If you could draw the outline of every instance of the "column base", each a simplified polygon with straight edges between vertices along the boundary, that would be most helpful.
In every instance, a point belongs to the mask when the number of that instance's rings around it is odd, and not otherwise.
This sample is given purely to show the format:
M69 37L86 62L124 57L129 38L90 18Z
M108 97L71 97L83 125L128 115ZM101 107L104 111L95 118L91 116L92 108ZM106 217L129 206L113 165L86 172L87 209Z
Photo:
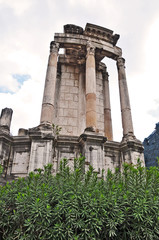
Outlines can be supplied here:
M50 139L54 138L53 129L52 124L50 123L41 123L41 124L33 128L30 128L29 131L29 136L33 137L33 136L45 138L52 138Z
M124 134L122 138L122 141L121 142L136 141L137 140L134 134L132 133L127 133L129 134Z

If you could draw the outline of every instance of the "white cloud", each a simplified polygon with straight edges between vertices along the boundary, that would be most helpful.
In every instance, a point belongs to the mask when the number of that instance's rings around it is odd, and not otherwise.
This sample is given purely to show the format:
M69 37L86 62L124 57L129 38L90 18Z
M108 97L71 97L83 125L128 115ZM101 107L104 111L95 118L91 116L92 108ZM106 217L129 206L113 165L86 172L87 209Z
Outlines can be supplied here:
M34 1L35 0L26 0L28 1L22 0L0 0L0 4L4 4L2 5L5 6L9 8L13 9L14 13L17 15L21 15L31 7Z
M30 128L38 125L40 120L40 112L42 100L43 86L43 84L30 79L24 83L20 90L15 94L9 94L0 93L1 108L3 108L8 107L13 109L13 114L11 127L11 131L13 135L17 135L19 127L20 128Z

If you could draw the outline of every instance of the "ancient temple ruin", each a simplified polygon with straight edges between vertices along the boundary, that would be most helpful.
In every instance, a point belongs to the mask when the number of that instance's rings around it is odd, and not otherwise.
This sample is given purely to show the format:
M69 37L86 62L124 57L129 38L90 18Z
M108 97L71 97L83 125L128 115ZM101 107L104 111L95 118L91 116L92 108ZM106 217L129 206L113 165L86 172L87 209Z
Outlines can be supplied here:
M143 145L134 135L130 104L125 71L125 61L122 56L122 49L116 46L119 36L118 34L113 34L113 31L102 27L87 23L85 29L76 25L68 24L64 26L64 33L55 33L54 39L51 43L42 104L40 125L36 127L28 129L19 129L19 136L10 136L10 126L12 111L11 109L3 109L0 122L0 162L4 167L6 176L25 176L31 171L40 168L49 163L53 163L53 171L57 173L60 161L64 157L69 159L69 165L73 167L74 157L78 157L81 152L86 157L85 164L87 170L90 164L93 166L94 170L101 174L102 169L115 169L115 167L121 168L123 162L135 163L139 157L144 163L143 152ZM120 142L113 141L113 137L108 74L106 65L101 61L105 57L113 59L117 66L120 97L123 137ZM55 131L52 127L52 123L63 128L57 137ZM61 47L65 53L58 54Z

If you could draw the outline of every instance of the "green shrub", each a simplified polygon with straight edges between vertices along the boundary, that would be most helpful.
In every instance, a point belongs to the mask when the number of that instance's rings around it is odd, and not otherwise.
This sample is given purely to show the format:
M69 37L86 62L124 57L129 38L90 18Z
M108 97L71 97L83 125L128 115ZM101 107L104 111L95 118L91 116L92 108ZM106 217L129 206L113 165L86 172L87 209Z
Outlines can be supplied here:
M67 164L67 158L61 162L59 172L54 176L51 175L51 165L46 166L44 172L39 169L37 173L30 173L27 178L20 178L12 183L0 188L0 232L3 233L3 239L8 240L19 239L17 240L56 239L67 239L71 240L84 239L127 240L135 240L140 239L155 240L159 239L159 167L153 167L148 170L139 164L135 167L124 163L122 175L117 168L114 174L109 170L105 178L98 179L91 166L88 171L84 174L84 157L80 157L79 159L75 159L74 171L71 171Z

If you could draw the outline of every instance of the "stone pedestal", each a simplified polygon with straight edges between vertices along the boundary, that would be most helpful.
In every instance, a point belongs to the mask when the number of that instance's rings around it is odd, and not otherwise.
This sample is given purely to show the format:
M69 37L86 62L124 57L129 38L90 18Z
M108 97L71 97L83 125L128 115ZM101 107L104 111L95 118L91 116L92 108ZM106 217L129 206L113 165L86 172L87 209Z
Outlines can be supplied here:
M85 163L85 168L86 172L89 168L89 165L91 165L94 169L95 172L97 172L99 177L100 177L102 173L102 169L104 168L103 160L104 162L104 145L107 139L104 137L93 132L87 131L85 131L79 138L79 144L81 145L82 149L82 153L85 157L86 158Z
M136 165L138 161L139 158L141 163L143 167L144 165L145 167L144 157L144 153L143 155L144 148L142 144L139 140L130 140L128 141L126 143L126 141L121 142L120 148L121 154L121 167L122 169L122 165L125 161L127 163Z
M39 168L45 168L43 167L49 163L52 163L53 159L53 153L54 147L53 149L54 138L53 131L51 127L51 126L47 125L41 125L37 127L30 129L29 128L29 133L31 140L31 148L30 157L28 173L29 172L33 171Z

